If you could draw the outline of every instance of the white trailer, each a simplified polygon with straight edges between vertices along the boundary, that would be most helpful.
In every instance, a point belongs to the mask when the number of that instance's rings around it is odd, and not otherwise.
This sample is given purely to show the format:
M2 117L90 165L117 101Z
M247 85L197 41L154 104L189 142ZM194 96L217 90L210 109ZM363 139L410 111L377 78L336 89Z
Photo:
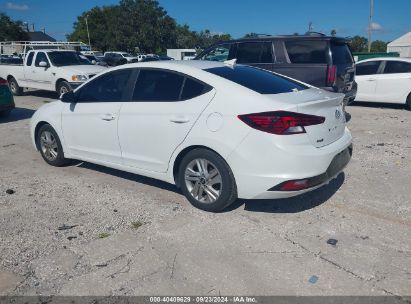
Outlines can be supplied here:
M190 60L195 58L196 54L196 50L194 49L167 49L167 56L172 58L176 60Z

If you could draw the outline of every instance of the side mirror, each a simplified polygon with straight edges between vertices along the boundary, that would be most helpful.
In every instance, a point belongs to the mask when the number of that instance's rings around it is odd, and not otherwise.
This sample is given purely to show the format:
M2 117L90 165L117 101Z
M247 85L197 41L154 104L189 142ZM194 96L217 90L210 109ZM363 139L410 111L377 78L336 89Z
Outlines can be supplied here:
M60 100L64 103L74 103L76 102L75 95L73 91L70 91L65 93L60 96Z
M42 62L39 62L39 66L42 67L48 67L48 63L44 61L40 61Z

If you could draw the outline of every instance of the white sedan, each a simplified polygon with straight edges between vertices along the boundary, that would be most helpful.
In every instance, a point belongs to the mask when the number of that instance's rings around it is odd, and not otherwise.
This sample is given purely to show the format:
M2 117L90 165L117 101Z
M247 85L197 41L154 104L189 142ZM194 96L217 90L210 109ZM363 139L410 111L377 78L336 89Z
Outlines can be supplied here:
M411 108L411 59L401 58L375 58L361 61L356 64L356 75L355 79L358 85L356 101L366 101L392 103L405 103L410 110Z
M324 185L339 174L350 160L352 151L352 137L346 126L342 108L343 95L327 92L288 78L257 68L229 63L198 61L158 61L121 66L98 75L74 91L65 94L58 101L42 106L34 115L31 121L31 134L34 145L48 164L61 167L70 159L86 161L158 179L177 185L193 205L206 211L220 211L239 198L250 199L284 198L298 195Z

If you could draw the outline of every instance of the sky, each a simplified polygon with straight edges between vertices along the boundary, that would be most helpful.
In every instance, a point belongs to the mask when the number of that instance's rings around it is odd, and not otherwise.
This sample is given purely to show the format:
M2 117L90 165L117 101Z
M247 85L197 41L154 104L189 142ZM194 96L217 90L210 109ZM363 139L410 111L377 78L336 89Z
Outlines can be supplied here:
M336 29L338 36L367 36L367 31L370 0L224 0L209 0L205 1L181 0L159 0L160 5L180 24L188 24L192 30L198 31L207 29L215 33L229 33L235 38L239 38L248 33L253 32L261 34L281 34L306 33L308 25L312 21L313 30L329 34L332 29ZM95 6L118 4L118 0L15 0L4 1L0 0L0 10L15 19L24 21L30 24L34 23L35 30L45 29L48 34L59 40L65 40L65 35L72 32L75 20L81 13ZM373 35L373 40L391 41L406 33L411 31L411 0L374 0Z

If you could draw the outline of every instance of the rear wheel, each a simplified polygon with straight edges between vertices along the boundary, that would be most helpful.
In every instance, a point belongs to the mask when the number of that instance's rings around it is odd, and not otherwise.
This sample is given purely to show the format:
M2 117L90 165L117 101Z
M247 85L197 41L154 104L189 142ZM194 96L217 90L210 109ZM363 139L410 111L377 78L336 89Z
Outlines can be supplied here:
M36 138L36 143L39 150L44 160L50 165L59 167L67 164L70 161L64 157L64 152L61 143L57 134L53 128L47 124L41 127L37 133Z
M407 105L408 110L411 110L411 93L410 93L407 98L406 107Z
M179 174L178 172L179 184L184 194L193 206L206 211L217 212L222 210L234 202L237 198L237 190L233 173L227 163L217 154L209 150L203 149L194 149L184 156L179 167Z
M9 82L9 87L13 95L17 96L21 96L23 94L23 90L18 84L15 78L14 77L10 77Z
M58 83L57 88L57 92L59 95L60 96L65 93L70 92L68 91L72 91L72 87L70 85L67 81L62 81Z

